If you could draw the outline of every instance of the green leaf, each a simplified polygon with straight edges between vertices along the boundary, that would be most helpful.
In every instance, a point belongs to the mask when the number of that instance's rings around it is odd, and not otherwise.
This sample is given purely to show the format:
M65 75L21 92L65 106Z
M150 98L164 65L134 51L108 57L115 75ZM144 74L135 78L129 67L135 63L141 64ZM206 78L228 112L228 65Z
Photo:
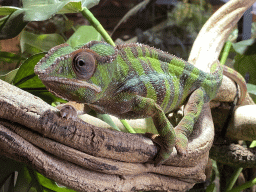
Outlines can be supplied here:
M23 89L38 97L42 99L46 102L51 105L56 102L62 103L66 103L67 101L64 100L58 97L57 97L51 93L45 88L39 87L38 89L34 88L35 89Z
M21 56L18 55L14 53L8 52L0 51L0 61L7 62L9 63L16 62L22 59Z
M75 192L74 190L66 188L65 186L58 186L55 181L52 180L45 177L39 173L35 171L29 167L25 166L19 172L16 186L15 187L15 192L26 191L33 191L37 192L48 191L54 192L52 191L59 192Z
M58 14L75 13L76 13L80 11L81 11L82 7L82 6L81 2L71 2L67 4L62 8L62 9L58 11Z
M247 83L247 90L251 97L254 101L255 103L256 99L256 85L252 85L254 84Z
M26 26L27 22L23 23L25 22L20 21L20 20L22 13L21 9L17 7L5 6L7 7L0 7L0 13L1 17L2 15L6 17L4 17L0 19L0 38L2 39L6 39L14 37L18 34L19 34L22 29ZM18 29L18 31L14 31L15 29L16 26ZM17 13L13 14L15 11L19 11ZM15 23L15 21L17 21L20 23ZM5 16L6 14L7 16Z
M57 45L64 43L65 41L62 36L61 36L58 34L48 34L36 35L36 34L25 31L23 31L21 35L21 39L20 42L21 46L21 50L22 52L26 52L31 54L35 54L41 52L45 52L49 50L51 48Z
M0 189L2 185L10 175L11 174L15 171L20 171L21 169L21 168L25 165L21 163L8 158L2 155L0 155Z
M18 35L27 24L28 22L23 20L23 18L25 14L24 10L20 9L12 13L5 19L4 18L4 22L0 22L2 23L0 27L0 39L9 39L14 37Z
M20 87L18 88L27 89L42 87L44 88L45 87L42 83L40 79L35 75L34 71L34 67L45 54L44 53L40 53L32 56L29 58L20 66L14 79L13 82L14 85Z
M217 190L216 191L217 188L214 182L211 183L211 184L207 186L206 192L216 192Z
M251 39L247 40L241 41L237 43L235 43L234 42L233 47L236 52L242 55L249 55L256 54L256 43L255 39Z
M54 1L42 0L33 1L29 0L23 0L23 6L26 11L24 18L25 21L39 21L46 20L50 18L55 14L56 14L68 3L70 2L68 0L62 1L57 1L59 0ZM77 12L80 10L77 10L73 12Z
M35 188L37 192L43 192L43 188L40 182L39 181L37 174L37 172L29 166L26 166L27 169L31 178L32 178L31 184L32 185L30 186Z
M0 29L4 23L5 23L9 16L6 16L0 19Z
M17 10L21 9L17 7L7 6L2 6L4 7L0 7L0 14L1 16L5 15L9 15Z
M256 140L255 140L251 142L250 147L251 148L252 148L256 147Z
M97 5L99 5L97 4L101 1L99 0L82 0L81 3L82 3L82 7L87 7L85 8L89 9Z
M66 188L65 186L58 186L55 181L52 180L45 177L39 173L37 173L37 176L41 185L45 188L49 189L53 191L60 192L75 192L74 190Z
M235 59L234 68L243 75L248 77L249 81L248 82L252 84L256 84L256 43L255 39L248 39L250 40L246 40L233 44L233 48L236 52L237 54L235 57Z
M24 9L26 12L24 18L25 21L40 21L48 19L54 15L54 14L63 13L76 13L82 10L83 7L91 8L99 3L99 0L66 0L62 1L58 0L51 1L47 0L39 0L35 1L27 0L23 0L23 5Z
M17 73L18 69L15 69L13 70L8 73L4 75L2 75L1 74L0 79L9 83L12 83L14 78L15 78L15 77Z
M247 91L250 93L255 95L256 97L256 85L250 84L248 82L247 87Z
M96 114L97 118L98 118L110 125L114 130L121 131L115 124L111 118L108 114L97 114L99 113Z
M18 175L16 183L14 190L14 192L26 191L27 192L42 192L42 186L39 184L38 179L35 174L33 174L34 171L29 168L26 167L28 166L23 166L21 170L18 173Z
M0 15L9 15L9 16L0 20L0 39L7 39L12 38L18 35L26 25L30 21L39 21L46 20L50 18L55 14L70 13L76 13L80 11L85 7L90 8L98 4L100 0L63 0L65 1L55 0L50 1L48 0L39 0L35 1L27 0L22 0L24 8L6 7L0 7Z
M242 55L238 53L235 57L235 61L234 66L235 70L236 70L244 76L247 75L249 77L249 81L248 82L252 84L256 84L256 73L255 75L256 69L256 54L252 55Z
M101 36L97 30L94 27L90 26L80 26L74 34L68 39L67 43L73 47L73 48L86 43L93 40L99 41L101 40Z

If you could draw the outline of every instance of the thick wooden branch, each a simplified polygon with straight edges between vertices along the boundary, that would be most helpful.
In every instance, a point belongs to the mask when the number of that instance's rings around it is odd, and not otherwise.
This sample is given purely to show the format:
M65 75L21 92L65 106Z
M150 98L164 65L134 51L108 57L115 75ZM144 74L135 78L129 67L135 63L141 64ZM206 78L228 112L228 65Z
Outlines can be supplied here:
M171 178L166 176L149 173L127 176L124 178L117 175L110 174L105 174L84 169L74 164L55 157L44 152L11 131L0 124L0 152L8 157L15 159L28 164L44 175L56 181L79 191L115 191L148 190L166 190L164 191L172 190L183 191L193 186L193 181L192 183L186 181Z
M177 155L176 150L171 156L164 166L155 167L147 162L153 159L157 152L157 146L154 145L151 140L140 134L132 134L114 131L94 126L87 123L79 119L73 120L66 120L60 117L57 110L50 106L40 99L5 82L0 81L0 104L1 110L0 114L1 122L0 120L1 130L0 132L1 152L7 156L31 165L42 174L62 184L81 191L88 191L92 187L92 192L96 189L107 189L111 191L117 191L123 185L122 191L130 191L131 189L142 190L183 190L191 188L197 182L203 181L205 178L204 170L208 159L208 152L211 146L213 139L213 133L211 116L204 115L210 112L204 111L196 125L195 130L191 136L186 156ZM90 172L95 179L94 182L87 180ZM103 177L108 177L108 183L101 182L97 184ZM58 170L58 167L63 166L63 161L69 161L63 168L63 170ZM83 186L84 183L90 183L87 187ZM81 178L80 172L85 176ZM77 172L72 169L76 167ZM71 182L75 180L79 183Z
M105 158L101 158L90 155L87 154L57 142L30 131L26 128L20 125L15 123L11 123L5 120L1 120L1 124L21 137L30 143L31 143L53 155L54 155L85 168L95 171L110 174L114 174L123 176L130 175L135 175L150 172L168 176L171 175L178 178L188 178L192 179L200 181L204 178L204 172L198 172L198 166L201 166L199 162L195 167L180 168L173 166L167 166L165 165L156 167L151 164L147 164L145 167L145 164L134 163L120 162Z
M235 167L251 168L255 168L256 166L256 151L254 147L254 149L246 148L240 145L236 144L227 145L223 144L224 145L215 145L211 148L210 153L211 158L219 162L219 163L223 163L223 164Z

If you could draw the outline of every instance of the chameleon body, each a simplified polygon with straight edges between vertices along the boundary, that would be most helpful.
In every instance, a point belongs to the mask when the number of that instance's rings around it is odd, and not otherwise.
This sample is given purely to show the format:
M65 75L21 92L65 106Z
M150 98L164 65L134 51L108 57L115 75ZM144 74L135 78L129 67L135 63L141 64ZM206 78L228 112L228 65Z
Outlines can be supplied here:
M120 118L127 119L152 117L159 134L155 141L160 144L161 148L155 160L156 166L162 163L168 158L175 147L179 153L184 154L188 143L188 137L191 133L194 125L200 114L204 103L208 102L215 97L218 90L222 82L223 72L235 76L240 86L244 86L245 83L241 75L230 69L225 68L217 63L213 64L211 68L211 73L207 73L200 70L191 64L175 56L154 48L142 44L136 43L120 45L114 47L104 42L92 41L82 46L73 48L67 44L62 44L51 49L46 56L39 61L35 68L35 72L50 91L62 98L72 101L83 103L100 113L105 113L112 114ZM165 114L177 109L187 102L185 109L183 118L175 129L167 119ZM245 95L242 91L240 102L244 99Z

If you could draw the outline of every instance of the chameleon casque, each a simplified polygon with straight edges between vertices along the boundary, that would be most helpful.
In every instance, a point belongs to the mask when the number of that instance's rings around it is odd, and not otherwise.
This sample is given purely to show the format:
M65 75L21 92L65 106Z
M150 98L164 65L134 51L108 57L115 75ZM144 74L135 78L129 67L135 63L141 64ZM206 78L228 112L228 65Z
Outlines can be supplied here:
M221 65L217 62L211 66L211 73L207 73L200 70L191 64L175 56L149 46L137 43L125 44L114 47L104 42L92 41L79 47L73 48L67 44L63 44L52 48L38 63L35 67L35 72L46 86L49 91L62 98L67 100L85 104L97 112L111 114L123 119L132 119L137 118L152 117L159 134L155 139L156 143L160 144L161 148L154 161L156 165L162 164L170 156L175 146L179 154L185 154L189 136L201 112L204 103L208 102L215 97L221 84L223 75L224 74L237 82L240 86L241 92L239 104L244 100L246 92L245 82L241 75L231 69ZM165 114L179 108L182 104L186 104L184 112L184 116L178 125L174 128L167 118Z

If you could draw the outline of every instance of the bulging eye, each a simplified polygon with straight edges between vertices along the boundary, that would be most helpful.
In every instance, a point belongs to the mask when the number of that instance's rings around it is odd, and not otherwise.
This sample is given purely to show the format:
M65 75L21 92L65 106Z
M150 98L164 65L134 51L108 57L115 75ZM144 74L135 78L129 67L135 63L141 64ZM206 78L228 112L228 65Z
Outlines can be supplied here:
M96 66L96 61L92 54L91 54L87 52L78 52L73 58L72 66L74 71L79 79L83 79L88 80L94 74Z

